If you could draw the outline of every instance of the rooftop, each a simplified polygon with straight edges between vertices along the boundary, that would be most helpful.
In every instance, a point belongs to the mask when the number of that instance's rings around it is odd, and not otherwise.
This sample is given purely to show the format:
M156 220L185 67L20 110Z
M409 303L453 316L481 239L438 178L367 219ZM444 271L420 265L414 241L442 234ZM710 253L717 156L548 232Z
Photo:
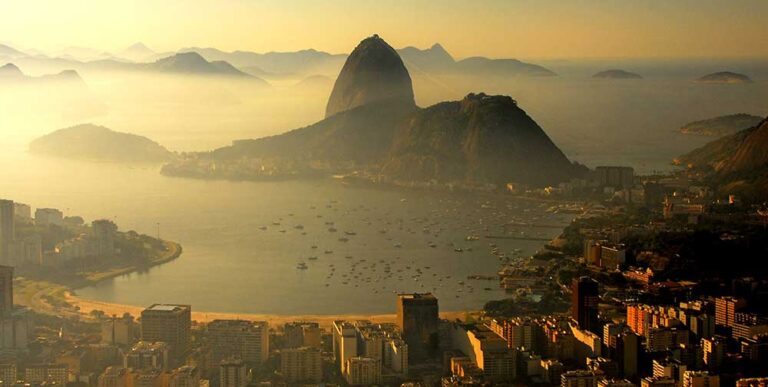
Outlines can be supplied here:
M163 311L167 312L180 311L186 309L191 309L191 305L161 304L154 304L145 309L145 311Z

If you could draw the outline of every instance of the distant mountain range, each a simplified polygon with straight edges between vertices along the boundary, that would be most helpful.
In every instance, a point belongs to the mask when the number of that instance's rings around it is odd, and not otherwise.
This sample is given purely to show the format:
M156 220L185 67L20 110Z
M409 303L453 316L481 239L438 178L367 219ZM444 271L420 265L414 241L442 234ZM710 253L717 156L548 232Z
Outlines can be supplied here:
M257 77L244 73L225 61L208 61L199 54L192 52L187 53L181 53L162 58L150 63L141 63L119 62L109 60L89 62L83 64L84 68L112 71L146 72L155 73L228 77L254 81L267 86L267 82Z
M6 45L0 44L0 57L10 59L15 59L15 58L27 56L28 54L25 53Z
M211 62L226 62L244 72L257 77L268 79L274 79L286 77L304 77L312 75L322 75L334 77L338 75L347 58L347 54L332 54L312 49L289 52L277 52L259 53L247 51L226 52L215 48L191 47L182 48L176 52L155 52L142 43L136 43L121 51L112 53L77 47L70 47L48 55L28 54L7 46L0 46L0 60L6 59L25 58L54 65L66 65L71 68L84 69L128 69L131 64L150 63L179 54L194 52ZM556 73L541 66L524 62L514 59L493 59L482 57L471 57L456 61L439 43L427 49L408 47L397 50L409 71L415 73L454 74L484 76L552 76Z
M76 71L72 70L65 70L55 74L48 74L37 77L29 76L23 73L19 67L12 63L8 63L0 67L0 83L29 84L56 83L64 83L76 85L85 85L82 79Z
M225 60L251 74L268 78L289 75L300 75L321 74L334 76L339 73L348 55L327 53L310 49L294 52L273 52L262 54L244 51L226 52L212 48L201 48L191 47L180 50L180 52L194 51L199 53L209 60ZM397 50L409 72L446 73L454 73L483 76L551 76L556 74L541 66L522 62L514 59L491 59L483 57L472 57L457 61L438 43L427 49L422 50L411 46Z
M312 75L316 74L337 75L346 58L344 54L332 54L312 49L290 52L278 52L258 53L247 51L227 52L212 48L187 47L178 52L197 52L208 60L226 61L251 74L267 78L288 75Z
M246 73L224 61L208 61L196 52L172 53L149 62L135 63L125 59L106 54L100 59L83 61L67 55L55 58L37 55L31 56L6 46L0 46L0 60L14 58L19 61L45 65L49 67L73 69L79 71L115 71L138 72L149 72L206 76L217 76L244 79L264 85L268 83L260 78ZM136 44L121 52L129 57L135 58L159 56L142 44ZM86 57L97 54L84 49L70 48L64 52L79 53L80 57Z
M167 175L235 179L284 178L340 173L362 176L367 180L407 185L454 184L472 186L496 185L514 182L540 186L560 182L581 174L584 168L569 161L544 132L510 97L472 94L460 101L446 102L423 109L415 107L410 77L398 53L381 38L375 35L362 41L347 59L336 81L328 104L327 117L318 123L279 135L259 139L235 141L231 146L193 155L163 166L163 173Z
M457 61L438 43L427 49L421 50L414 47L407 47L397 51L410 71L418 70L435 73L457 73L466 75L489 76L552 76L556 74L550 70L538 65L526 63L515 59L491 59L479 56L467 58Z
M678 161L686 165L690 168L706 175L711 183L715 186L724 194L738 194L751 201L763 201L768 199L768 142L768 119L764 119L759 123L752 127L718 139L681 157Z
M30 152L43 155L66 158L116 162L147 163L168 161L174 157L172 153L157 143L145 137L132 134L113 131L105 127L89 124L85 124L58 130L34 140L29 145Z

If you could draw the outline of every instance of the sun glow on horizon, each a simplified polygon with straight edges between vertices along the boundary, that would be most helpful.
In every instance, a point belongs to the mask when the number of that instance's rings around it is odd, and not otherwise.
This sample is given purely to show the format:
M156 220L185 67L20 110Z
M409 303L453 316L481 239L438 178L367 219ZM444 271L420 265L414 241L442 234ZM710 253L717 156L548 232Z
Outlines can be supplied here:
M70 2L35 0L6 0L0 4L0 41L26 48L53 50L71 46L88 47L114 52L140 41L157 51L174 51L186 46L213 47L229 51L246 50L259 52L290 51L312 48L333 53L348 53L365 36L378 33L395 47L414 46L424 49L439 41L455 57L475 56L529 58L603 58L764 57L768 56L768 38L761 16L768 13L768 2L754 0L720 1L628 1L602 2L587 0L577 2L553 1L415 1L319 1L233 0L161 1L139 0L130 2L111 0L74 3Z

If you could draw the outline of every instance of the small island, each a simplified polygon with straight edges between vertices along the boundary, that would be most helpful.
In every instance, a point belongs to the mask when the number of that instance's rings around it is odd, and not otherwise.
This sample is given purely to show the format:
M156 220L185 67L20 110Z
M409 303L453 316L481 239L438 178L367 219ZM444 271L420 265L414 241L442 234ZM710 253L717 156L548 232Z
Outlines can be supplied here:
M114 131L105 127L89 124L83 124L55 131L32 141L29 146L30 152L42 155L73 159L133 163L154 163L165 162L173 159L174 154L159 144L145 137L128 133Z
M754 126L760 123L763 119L763 117L742 113L738 113L710 118L691 122L686 124L679 128L679 131L684 134L689 134L707 136L713 136L720 137L732 134L737 132Z
M746 75L738 73L727 71L717 72L706 75L697 79L696 83L717 84L741 84L754 82Z
M643 77L639 74L619 69L611 69L603 71L597 73L592 76L593 78L606 79L643 79Z

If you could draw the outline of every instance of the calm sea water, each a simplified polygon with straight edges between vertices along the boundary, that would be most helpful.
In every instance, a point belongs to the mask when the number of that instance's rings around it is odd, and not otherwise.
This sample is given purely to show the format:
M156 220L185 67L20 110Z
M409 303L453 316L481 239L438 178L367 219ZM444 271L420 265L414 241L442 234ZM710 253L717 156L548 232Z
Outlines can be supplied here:
M1 171L4 197L20 198L36 207L51 206L92 219L104 216L115 220L122 230L133 229L155 235L158 223L161 237L180 242L185 250L180 259L141 273L135 273L78 290L79 295L99 300L140 305L158 302L190 303L198 310L243 313L300 314L375 313L392 312L395 292L431 291L437 294L444 311L481 307L485 301L503 296L496 281L474 281L465 279L470 274L494 275L500 266L499 259L490 254L489 242L494 242L506 253L520 248L522 254L530 254L541 248L542 241L494 240L465 241L468 235L502 235L504 222L532 221L550 224L566 224L568 216L545 214L546 205L448 194L347 187L333 180L258 183L192 180L160 177L156 168L131 168L117 165L85 163L16 155L29 168ZM518 228L530 236L551 238L560 230L548 228ZM10 162L6 152L0 162ZM302 261L308 269L296 268Z

